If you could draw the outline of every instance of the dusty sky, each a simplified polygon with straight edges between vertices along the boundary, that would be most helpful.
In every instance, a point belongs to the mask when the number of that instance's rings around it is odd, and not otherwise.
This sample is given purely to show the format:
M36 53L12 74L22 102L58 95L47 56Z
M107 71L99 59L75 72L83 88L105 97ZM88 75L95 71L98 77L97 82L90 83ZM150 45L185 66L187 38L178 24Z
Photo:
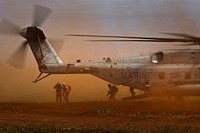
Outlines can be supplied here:
M93 43L85 41L83 38L64 37L64 33L91 34L118 35L139 36L165 36L159 33L167 32L184 33L192 34L197 36L200 35L199 28L200 30L200 7L200 0L194 0L118 0L54 0L0 0L0 19L7 18L21 27L25 27L31 25L34 5L42 5L51 8L53 12L42 27L47 37L66 40L63 47L59 54L62 60L67 63L75 61L77 59L87 60L92 59L100 59L104 57L112 57L110 58L121 57L134 56L147 54L159 50L170 48L179 48L171 44L167 45L161 44L127 43ZM57 81L62 81L72 85L72 91L70 99L74 101L106 100L107 86L107 82L90 75L53 75L36 84L31 83L39 74L36 63L30 50L28 52L26 60L25 68L21 70L11 67L4 62L20 44L24 39L19 36L10 36L0 35L0 74L0 102L12 101L19 102L23 101L32 102L50 102L54 101L54 90L52 88ZM119 90L118 99L129 94L128 87L119 86Z

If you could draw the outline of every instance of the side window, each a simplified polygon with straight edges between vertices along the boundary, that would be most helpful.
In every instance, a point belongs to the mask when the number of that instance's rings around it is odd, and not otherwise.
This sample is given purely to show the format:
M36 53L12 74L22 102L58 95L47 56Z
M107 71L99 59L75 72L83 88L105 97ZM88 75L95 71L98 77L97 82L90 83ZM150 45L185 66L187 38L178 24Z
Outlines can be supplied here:
M152 63L158 63L157 57L158 56L154 55L152 57Z
M185 79L191 79L191 73L190 72L186 72L185 75Z
M153 55L152 55L151 59L152 57L152 63L158 63L162 61L164 57L164 56L163 52L158 52L160 53L157 53Z
M159 75L159 79L165 79L165 73L164 72L160 72Z

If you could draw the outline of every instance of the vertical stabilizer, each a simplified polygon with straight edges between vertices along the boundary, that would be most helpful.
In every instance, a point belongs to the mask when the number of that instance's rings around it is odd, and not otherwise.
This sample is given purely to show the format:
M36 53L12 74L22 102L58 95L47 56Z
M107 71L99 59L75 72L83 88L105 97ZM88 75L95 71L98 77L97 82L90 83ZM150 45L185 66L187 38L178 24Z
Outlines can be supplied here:
M27 41L30 46L34 56L39 66L40 67L41 67L48 64L62 64L62 63L61 59L60 59L55 51L52 47L48 40L46 38L42 30L35 26L31 26L22 30L22 32L20 33L23 37L27 39Z
M52 47L48 40L46 39L40 42L41 41L29 41L29 44L36 60L38 64L38 65L51 64L61 64L62 62L61 60L55 51Z

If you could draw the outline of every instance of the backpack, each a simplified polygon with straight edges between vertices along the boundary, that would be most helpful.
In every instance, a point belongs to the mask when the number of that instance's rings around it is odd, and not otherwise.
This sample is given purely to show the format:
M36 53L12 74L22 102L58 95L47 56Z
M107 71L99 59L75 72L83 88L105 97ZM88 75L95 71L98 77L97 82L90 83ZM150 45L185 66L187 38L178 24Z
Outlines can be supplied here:
M112 87L114 92L118 92L118 88L115 86Z

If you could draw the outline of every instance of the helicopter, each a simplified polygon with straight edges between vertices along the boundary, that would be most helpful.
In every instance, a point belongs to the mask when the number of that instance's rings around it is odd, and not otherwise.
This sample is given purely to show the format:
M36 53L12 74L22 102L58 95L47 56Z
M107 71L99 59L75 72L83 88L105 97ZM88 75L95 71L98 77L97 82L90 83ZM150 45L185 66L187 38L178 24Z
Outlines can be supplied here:
M132 89L136 89L144 91L144 94L135 96L133 94L132 96L123 98L123 100L139 99L151 96L169 96L167 97L175 96L178 100L183 99L183 96L200 96L199 84L200 86L200 60L199 62L200 54L200 49L166 49L164 50L160 50L145 56L137 56L129 57L114 59L109 59L112 69L121 66L118 70L114 70L107 78L111 78L116 80L110 82L117 84L124 85L130 87L130 92ZM183 33L162 33L169 35L178 36L175 38L145 37L137 36L120 36L98 35L70 34L65 34L68 36L83 37L87 37L113 38L111 39L103 39L95 40L93 39L88 41L97 42L146 42L144 43L153 42L158 43L162 42L166 43L173 42L183 43L181 45L185 46L200 45L200 38L195 36Z
M199 86L195 87L193 85L200 85L200 49L169 49L155 52L151 54L143 56L136 56L120 58L105 58L97 60L90 60L83 62L81 60L71 63L65 63L61 60L56 51L48 40L43 31L40 27L48 17L51 12L51 9L36 4L34 19L32 25L24 28L20 28L8 20L5 19L0 22L0 33L8 34L20 35L27 40L23 42L18 50L14 53L13 57L23 60L27 45L29 45L37 63L40 74L33 82L35 83L53 74L90 74L115 85L121 85L129 87L132 92L136 89L143 91L145 94L138 95L134 95L135 93L129 97L122 98L124 100L130 100L148 97L156 95L167 96L174 96L182 98L184 96L200 96L200 91ZM144 37L109 36L95 35L65 34L69 36L94 37L105 37L120 38L124 40L91 40L94 41L129 41L152 42L180 42L185 43L185 45L200 45L200 38L182 33L167 33L167 34L179 36L175 38L166 38ZM20 68L23 62L10 60L8 63L13 66Z

